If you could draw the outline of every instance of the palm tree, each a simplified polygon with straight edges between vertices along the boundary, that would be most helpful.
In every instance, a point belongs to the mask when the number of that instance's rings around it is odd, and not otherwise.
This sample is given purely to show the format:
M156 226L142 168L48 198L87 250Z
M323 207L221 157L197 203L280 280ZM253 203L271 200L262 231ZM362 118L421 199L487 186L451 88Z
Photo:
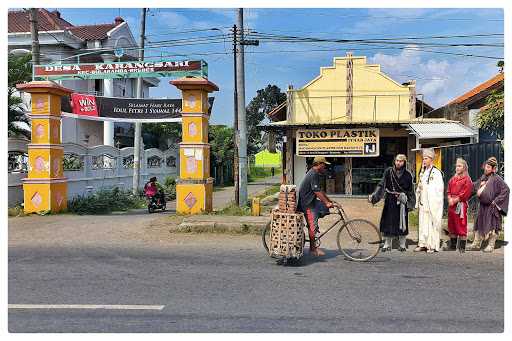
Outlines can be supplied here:
M8 136L19 136L30 137L30 131L19 125L19 123L24 123L30 126L30 121L26 114L22 104L22 100L16 93L16 84L22 83L30 81L32 77L31 54L20 55L15 55L9 54L8 61Z

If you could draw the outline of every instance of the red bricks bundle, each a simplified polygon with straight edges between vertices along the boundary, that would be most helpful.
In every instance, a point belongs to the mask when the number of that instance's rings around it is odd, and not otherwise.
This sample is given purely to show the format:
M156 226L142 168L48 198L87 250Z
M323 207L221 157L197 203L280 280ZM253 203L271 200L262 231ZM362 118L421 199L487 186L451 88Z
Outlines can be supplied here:
M278 199L278 208L280 212L287 213L295 213L297 208L297 200L296 185L281 185Z

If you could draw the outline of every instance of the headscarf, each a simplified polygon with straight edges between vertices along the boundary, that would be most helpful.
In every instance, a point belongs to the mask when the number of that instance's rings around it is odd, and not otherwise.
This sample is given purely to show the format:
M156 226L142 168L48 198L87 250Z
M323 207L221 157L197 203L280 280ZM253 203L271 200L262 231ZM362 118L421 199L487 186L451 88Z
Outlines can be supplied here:
M463 166L464 171L463 169L462 177L467 176L468 176L468 165L466 161L462 158L457 158L456 161L456 163L461 163ZM455 176L457 175L456 173Z
M496 157L492 156L493 157L488 158L485 163L493 167L496 167L498 164Z
M426 148L422 150L423 157L428 157L432 159L433 161L435 158L435 152L433 148Z
M404 165L402 168L398 169L396 167L394 163L393 165L393 169L396 174L398 177L399 178L402 176L406 168L406 163L407 159L405 155L403 154L399 154L395 156L395 161L404 161Z

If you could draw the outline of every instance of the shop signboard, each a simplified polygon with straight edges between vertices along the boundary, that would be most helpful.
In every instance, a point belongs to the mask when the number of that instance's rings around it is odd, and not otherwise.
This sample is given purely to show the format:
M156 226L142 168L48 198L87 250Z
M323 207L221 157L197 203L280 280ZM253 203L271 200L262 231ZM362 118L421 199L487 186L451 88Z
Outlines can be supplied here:
M34 80L58 80L81 79L103 79L126 78L153 77L177 77L192 76L207 77L207 63L202 60L190 60L174 61L168 60L166 61L147 61L95 63L60 64L44 65L35 65L33 68L33 74Z
M379 128L361 128L347 129L343 128L335 129L325 129L319 128L317 129L299 129L296 133L296 152L298 156L312 156L341 157L374 157L379 156Z

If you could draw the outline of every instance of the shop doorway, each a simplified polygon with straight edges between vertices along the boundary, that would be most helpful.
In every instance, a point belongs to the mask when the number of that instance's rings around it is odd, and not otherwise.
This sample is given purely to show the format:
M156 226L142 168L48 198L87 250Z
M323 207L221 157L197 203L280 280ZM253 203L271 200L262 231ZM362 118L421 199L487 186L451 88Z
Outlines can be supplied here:
M380 155L377 157L356 157L352 158L352 195L367 195L373 192L376 186L380 181L385 169L393 164L394 157L398 154L403 154L407 155L407 137L380 137ZM327 172L321 178L321 185L323 190L328 194L345 194L345 178L346 172L345 157L327 157L328 162L332 163L327 167ZM314 157L306 157L307 170L311 168Z

